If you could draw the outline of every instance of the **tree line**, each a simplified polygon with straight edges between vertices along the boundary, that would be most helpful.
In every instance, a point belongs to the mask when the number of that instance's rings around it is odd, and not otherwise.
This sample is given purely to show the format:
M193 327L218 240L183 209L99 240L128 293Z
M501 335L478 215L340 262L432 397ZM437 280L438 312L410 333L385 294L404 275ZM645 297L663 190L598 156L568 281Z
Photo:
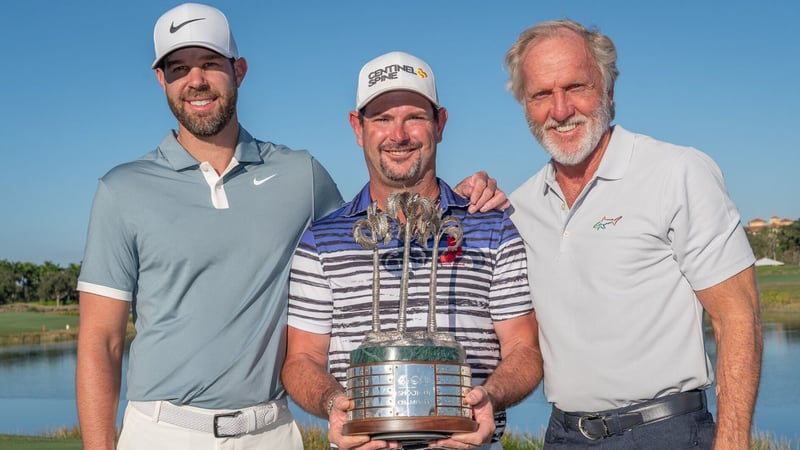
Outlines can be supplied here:
M40 302L54 302L58 305L78 301L77 282L81 264L73 264L63 267L48 261L40 265L28 262L12 262L2 259L0 263L0 304ZM747 232L750 244L757 259L766 257L790 264L800 264L800 220L796 220L791 225L782 227L766 227L756 232Z
M756 232L748 232L748 237L750 244L757 259L764 258L768 258L783 262L787 264L800 264L800 220L795 220L791 225L780 227L766 227Z
M65 268L51 262L47 261L39 265L28 262L12 262L2 259L0 263L0 304L15 303L46 302L55 301L56 305L78 301L78 293L76 289L77 281L80 270L80 265L74 263Z

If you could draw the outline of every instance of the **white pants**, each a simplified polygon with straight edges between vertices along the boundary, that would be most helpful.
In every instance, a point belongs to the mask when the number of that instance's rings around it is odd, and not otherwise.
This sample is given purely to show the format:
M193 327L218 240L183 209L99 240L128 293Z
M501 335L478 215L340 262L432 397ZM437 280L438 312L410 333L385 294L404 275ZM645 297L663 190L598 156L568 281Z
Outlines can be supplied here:
M302 438L299 429L288 410L281 414L274 424L264 429L234 437L217 438L211 433L193 430L158 421L134 408L129 403L125 410L122 428L117 450L271 450L275 449L288 450L303 450Z

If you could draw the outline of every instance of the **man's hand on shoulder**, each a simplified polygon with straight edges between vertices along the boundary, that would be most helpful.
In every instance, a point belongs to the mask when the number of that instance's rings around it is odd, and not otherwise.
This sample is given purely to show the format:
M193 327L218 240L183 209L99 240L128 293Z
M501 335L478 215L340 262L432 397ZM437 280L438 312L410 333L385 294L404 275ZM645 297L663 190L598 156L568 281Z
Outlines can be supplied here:
M484 171L480 171L462 181L453 189L460 195L469 199L471 203L467 211L471 214L479 211L484 212L494 209L503 210L510 206L510 202L504 192L497 187L496 179L492 178Z

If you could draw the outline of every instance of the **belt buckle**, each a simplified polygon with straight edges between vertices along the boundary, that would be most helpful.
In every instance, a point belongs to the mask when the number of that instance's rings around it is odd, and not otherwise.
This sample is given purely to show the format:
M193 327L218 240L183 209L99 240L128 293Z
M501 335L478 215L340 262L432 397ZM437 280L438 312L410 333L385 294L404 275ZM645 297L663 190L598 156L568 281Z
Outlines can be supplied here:
M590 415L586 415L579 417L578 422L578 429L583 436L588 439L594 441L608 436L608 428L604 418L598 414L594 414ZM600 419L603 427L603 434L599 435L594 435L585 430L583 425L585 420L593 420L595 419Z
M213 417L213 433L215 438L232 437L238 436L235 434L221 434L218 429L218 422L219 418L235 418L243 413L240 411L234 411L236 412L216 414Z

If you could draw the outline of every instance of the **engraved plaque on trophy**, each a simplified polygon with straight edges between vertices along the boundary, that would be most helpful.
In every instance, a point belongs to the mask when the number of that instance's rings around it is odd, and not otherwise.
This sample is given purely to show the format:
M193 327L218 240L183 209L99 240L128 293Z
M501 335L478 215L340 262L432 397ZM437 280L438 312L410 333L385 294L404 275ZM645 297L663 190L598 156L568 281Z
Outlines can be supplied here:
M374 439L419 442L445 438L453 433L471 432L477 429L470 406L464 402L464 394L471 389L471 372L463 348L450 333L437 331L436 316L436 280L439 242L443 236L448 235L448 251L454 251L460 245L463 236L460 224L455 217L442 217L438 207L426 198L406 192L391 194L387 203L387 212L381 212L374 203L369 207L367 218L357 221L352 232L358 244L373 251L372 326L359 347L350 353L350 366L347 371L347 396L354 401L354 408L348 411L343 431L345 435L368 434ZM410 244L415 240L424 247L433 237L427 330L412 332L406 331L406 311L408 304ZM394 233L404 242L398 318L395 330L381 331L379 315L380 307L380 288L379 243L389 243ZM404 224L398 220L400 211L406 220Z

